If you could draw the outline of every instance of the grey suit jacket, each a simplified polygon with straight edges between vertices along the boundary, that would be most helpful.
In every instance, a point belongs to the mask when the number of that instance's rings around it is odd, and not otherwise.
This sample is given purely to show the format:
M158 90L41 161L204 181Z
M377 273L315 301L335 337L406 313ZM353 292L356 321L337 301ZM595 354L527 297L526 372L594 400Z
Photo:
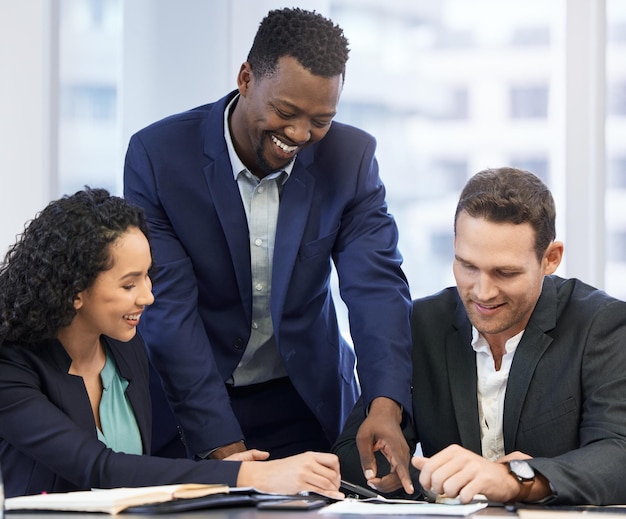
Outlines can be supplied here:
M577 280L549 276L544 279L543 291L516 351L510 371L505 398L503 426L506 453L521 451L533 457L530 464L550 481L555 495L551 503L594 504L626 503L626 304ZM420 441L424 455L430 456L451 444L458 444L480 454L481 446L478 412L475 351L471 348L471 325L455 288L449 288L432 296L414 301L412 321L413 356L413 422L404 429L411 446ZM355 409L334 449L340 457L343 477L364 483L354 440L363 411Z

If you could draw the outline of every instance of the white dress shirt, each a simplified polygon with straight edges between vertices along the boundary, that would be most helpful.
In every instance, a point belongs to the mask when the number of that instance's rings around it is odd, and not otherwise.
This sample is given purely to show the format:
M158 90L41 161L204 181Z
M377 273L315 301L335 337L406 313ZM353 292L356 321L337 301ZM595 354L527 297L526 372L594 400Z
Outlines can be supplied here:
M477 394L481 436L482 454L484 458L494 461L505 455L504 447L503 426L504 402L509 372L516 349L523 335L524 330L508 340L505 345L506 352L503 356L500 369L496 370L493 356L489 345L486 340L477 329L473 328L473 335L472 346L476 353L477 379Z

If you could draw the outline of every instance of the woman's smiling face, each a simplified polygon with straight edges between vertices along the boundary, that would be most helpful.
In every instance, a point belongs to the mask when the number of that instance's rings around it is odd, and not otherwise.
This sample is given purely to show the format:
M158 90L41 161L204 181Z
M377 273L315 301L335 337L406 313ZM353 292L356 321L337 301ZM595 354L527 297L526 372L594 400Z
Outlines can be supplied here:
M103 334L126 343L134 337L144 307L153 303L152 283L148 273L152 263L150 248L146 237L137 227L131 227L110 245L111 268L100 273L91 287L79 293L75 301L76 315L71 324L82 332L99 336Z

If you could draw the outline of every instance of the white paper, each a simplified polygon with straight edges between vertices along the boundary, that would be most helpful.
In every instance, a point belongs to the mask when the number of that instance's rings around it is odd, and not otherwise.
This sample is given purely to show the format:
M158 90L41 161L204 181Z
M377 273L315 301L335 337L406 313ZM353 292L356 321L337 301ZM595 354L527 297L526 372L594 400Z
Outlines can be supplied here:
M429 503L424 501L392 500L378 500L374 501L351 499L336 502L329 505L320 510L318 514L342 514L365 515L371 514L376 515L430 515L453 516L466 516L487 507L487 503L474 503L462 505L453 505Z

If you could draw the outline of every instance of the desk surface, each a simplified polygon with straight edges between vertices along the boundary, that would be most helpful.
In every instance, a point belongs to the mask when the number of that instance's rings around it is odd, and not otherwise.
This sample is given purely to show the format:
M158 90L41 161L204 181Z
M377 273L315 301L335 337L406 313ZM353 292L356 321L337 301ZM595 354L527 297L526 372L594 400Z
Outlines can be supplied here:
M173 514L132 514L124 513L117 516L110 516L106 514L69 512L5 512L5 519L92 519L108 517L115 517L121 519L137 519L141 518L146 519L272 519L276 518L283 519L310 519L314 517L321 519L345 519L349 517L353 519L359 516L333 515L318 515L319 510L305 511L292 511L258 510L253 507L245 507L241 508L227 508L216 510L205 510L191 511ZM484 518L494 519L498 518L511 519L516 518L516 513L508 512L503 508L487 508L467 517L486 519ZM367 519L394 519L394 516L386 515L367 515ZM433 516L419 515L423 519L446 519L446 516ZM455 519L452 515L447 519Z
M290 511L258 510L253 507L244 507L242 508L226 508L218 510L203 510L183 512L174 514L137 514L123 513L117 516L99 513L59 512L5 512L4 519L101 519L114 517L118 519L257 519L322 519L355 519L359 517L354 515L318 515L319 510L305 511ZM612 512L606 513L553 511L546 509L532 517L539 519L568 519L585 517L583 519L612 519L625 518L626 514ZM466 517L470 519L517 519L517 514L500 507L489 507ZM458 516L431 516L414 514L401 516L402 518L415 517L422 519L452 519L456 518L465 519ZM397 516L385 515L363 515L369 519L397 519Z

